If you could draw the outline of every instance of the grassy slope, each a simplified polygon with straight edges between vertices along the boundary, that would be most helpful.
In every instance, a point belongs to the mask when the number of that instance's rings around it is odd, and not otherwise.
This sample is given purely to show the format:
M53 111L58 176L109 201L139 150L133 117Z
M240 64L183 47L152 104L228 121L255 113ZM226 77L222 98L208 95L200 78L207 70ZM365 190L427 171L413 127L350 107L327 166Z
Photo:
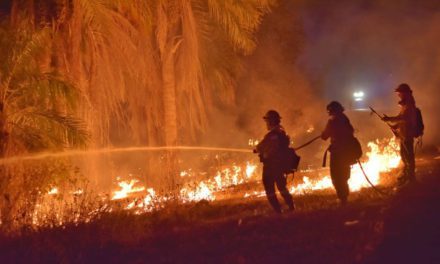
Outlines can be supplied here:
M264 199L233 200L214 203L202 202L198 204L164 210L147 216L134 216L123 213L104 216L92 223L29 233L17 238L0 238L0 254L4 263L17 261L62 262L144 262L148 260L156 262L228 262L251 263L279 260L283 262L316 263L389 262L412 262L417 259L426 262L439 262L440 252L435 251L440 247L440 216L439 210L440 192L440 163L429 162L420 167L420 184L401 189L391 196L383 199L372 190L366 190L352 195L350 205L343 208L338 207L333 193L319 193L296 197L298 211L278 216L273 214Z

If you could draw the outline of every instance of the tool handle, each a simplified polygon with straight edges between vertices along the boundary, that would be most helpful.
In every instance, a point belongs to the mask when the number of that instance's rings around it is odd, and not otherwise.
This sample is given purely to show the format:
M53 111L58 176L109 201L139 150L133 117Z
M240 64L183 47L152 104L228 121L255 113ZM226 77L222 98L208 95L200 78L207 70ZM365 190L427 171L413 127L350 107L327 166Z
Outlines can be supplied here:
M296 151L307 146L315 141L321 137L322 136L316 136L316 137L300 146L294 148L295 152Z

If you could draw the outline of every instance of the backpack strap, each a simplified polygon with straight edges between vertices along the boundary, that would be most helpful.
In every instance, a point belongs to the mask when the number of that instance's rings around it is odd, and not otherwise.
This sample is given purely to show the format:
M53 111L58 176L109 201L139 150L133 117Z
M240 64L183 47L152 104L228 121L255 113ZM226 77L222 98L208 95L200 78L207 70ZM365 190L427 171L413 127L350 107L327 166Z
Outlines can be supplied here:
M421 137L418 137L415 145L414 152L414 157L416 154L417 150L422 148L423 144L423 136L419 136Z
M325 150L323 158L322 167L326 167L327 154L330 148L330 146Z

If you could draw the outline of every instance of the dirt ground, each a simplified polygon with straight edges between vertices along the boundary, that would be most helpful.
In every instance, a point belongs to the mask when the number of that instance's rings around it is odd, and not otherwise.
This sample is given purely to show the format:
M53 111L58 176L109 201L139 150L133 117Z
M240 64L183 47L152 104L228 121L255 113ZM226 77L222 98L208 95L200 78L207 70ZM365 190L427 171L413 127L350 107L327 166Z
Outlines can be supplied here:
M267 263L271 262L286 263L440 263L440 160L432 159L418 161L418 183L397 189L392 186L381 188L390 195L382 196L370 188L350 195L350 203L344 207L338 206L334 192L316 193L295 197L297 208L295 212L277 215L272 212L264 198L225 201L213 203L206 202L166 209L152 214L137 216L121 213L103 216L92 223L36 231L28 231L17 237L0 236L0 259L1 263L131 263Z

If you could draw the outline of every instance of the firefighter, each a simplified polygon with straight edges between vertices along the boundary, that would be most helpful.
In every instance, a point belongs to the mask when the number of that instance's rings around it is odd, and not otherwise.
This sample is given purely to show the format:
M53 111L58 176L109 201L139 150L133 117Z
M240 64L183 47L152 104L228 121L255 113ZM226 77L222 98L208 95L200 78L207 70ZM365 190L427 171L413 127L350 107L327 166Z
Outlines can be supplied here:
M341 205L345 205L347 202L349 191L348 181L350 177L350 168L351 162L346 147L348 143L347 140L352 139L353 137L354 130L348 118L344 113L344 108L338 101L332 101L327 106L327 110L329 117L329 119L325 128L321 135L322 140L332 139L329 149L330 155L330 171L331 179Z
M402 174L398 179L398 184L403 185L409 182L415 182L415 166L414 143L414 138L416 135L417 118L416 109L416 104L410 86L405 83L401 83L395 90L400 100L398 103L401 109L398 115L390 117L385 115L382 119L387 122L391 123L400 141L400 153L404 166Z
M284 168L285 167L283 154L288 147L290 142L290 139L280 124L281 118L278 112L274 110L269 110L263 118L265 120L268 132L260 143L255 147L257 148L253 151L259 154L261 163L263 161L263 172L262 179L267 198L270 204L277 213L281 213L281 207L275 192L275 184L283 197L291 212L295 209L293 199L286 186L286 178Z

